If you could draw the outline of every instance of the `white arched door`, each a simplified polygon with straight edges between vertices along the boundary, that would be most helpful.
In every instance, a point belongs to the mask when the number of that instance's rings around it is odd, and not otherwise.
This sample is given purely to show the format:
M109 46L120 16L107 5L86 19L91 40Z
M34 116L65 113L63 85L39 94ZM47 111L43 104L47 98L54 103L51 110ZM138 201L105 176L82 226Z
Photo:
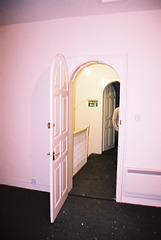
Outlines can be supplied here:
M53 223L55 219L66 199L68 194L68 186L67 182L68 176L68 163L69 159L68 154L68 140L69 136L68 123L68 72L65 58L61 55L57 55L55 58L51 67L50 84L50 219Z
M115 146L115 131L112 122L113 111L114 111L116 104L116 92L114 87L111 83L111 85L109 85L105 88L103 96L104 101L103 108L103 151L109 150Z

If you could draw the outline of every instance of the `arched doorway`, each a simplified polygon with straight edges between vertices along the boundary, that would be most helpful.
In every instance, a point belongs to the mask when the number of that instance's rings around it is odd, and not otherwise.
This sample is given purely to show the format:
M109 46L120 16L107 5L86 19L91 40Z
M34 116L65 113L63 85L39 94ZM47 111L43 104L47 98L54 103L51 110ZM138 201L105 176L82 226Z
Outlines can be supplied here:
M116 91L114 85L110 84L115 81L119 81L119 78L116 72L113 68L106 64L96 62L92 62L92 64L88 64L88 66L84 64L84 67L80 69L77 74L75 72L74 82L73 80L74 86L74 106L73 110L74 114L74 130L78 132L80 127L84 124L90 125L89 144L89 150L88 155L97 154L101 155L102 151L102 136L103 104L104 87L108 85L111 93L111 88L115 94L115 104L111 110L111 116L113 113L114 108L116 105ZM82 190L87 193L86 196L95 197L99 198L100 195L107 199L112 199L115 194L115 187L113 182L111 179L111 188L113 187L114 189L109 189L109 183L107 182L106 188L108 189L108 193L105 197L105 194L97 193L93 191L88 191L89 189L82 188L83 180L82 183L78 183L78 175L74 177L74 188L76 187L77 191L72 190L71 194L80 196L82 195ZM89 107L88 102L89 99L93 100L94 98L97 102L96 106ZM85 183L85 186L88 185L92 177L90 171L90 177L87 177L88 184ZM111 175L115 182L116 176L114 171ZM102 176L98 179L102 179L108 177L103 175L103 170L102 172ZM110 169L114 167L115 164L110 163ZM114 129L112 134L115 135ZM76 181L79 185L76 186ZM113 137L113 142L115 138L113 135ZM106 196L110 194L109 198ZM114 148L114 142L112 146ZM92 183L94 186L94 180ZM112 195L113 191L114 191L114 195ZM77 70L80 68L78 66ZM101 156L104 158L106 156ZM81 191L78 191L79 188ZM101 163L101 161L97 160ZM98 189L97 187L94 189Z
M117 176L116 197L116 201L121 202L122 202L122 191L123 177L122 179L124 168L124 151L125 145L124 147L125 140L124 142L126 130L125 132L126 126L126 67L127 59L126 55L113 55L115 56L107 55L94 55L90 56L86 55L88 56L76 56L66 57L68 65L69 75L70 73L69 90L69 146L72 146L73 142L73 115L74 93L74 86L75 76L79 73L82 68L91 64L92 63L100 63L107 64L113 68L118 74L121 88L120 89L120 118L122 123L119 130L119 142L118 157L119 163L117 167ZM72 189L72 160L69 163L68 170L69 174L68 185L69 190ZM71 160L73 156L73 150L71 147L69 150L69 157ZM104 87L108 84L106 83L105 82ZM102 136L101 138L101 143L102 141Z
M103 97L104 87L111 83L115 81L119 81L119 78L116 72L113 68L106 64L100 63L92 63L79 71L77 75L75 75L74 84L74 108L73 110L74 118L73 120L74 130L78 130L81 126L85 124L90 125L89 145L88 156L92 153L102 154L102 136L103 114ZM96 105L89 105L89 102L96 102ZM116 89L113 85L110 89Z
M91 65L91 62L94 63L103 63L101 62L92 60L90 56L86 62L85 60L82 64L82 58L77 58L73 57L74 61L74 63L68 59L67 60L68 64L67 64L63 55L57 55L54 60L56 62L60 57L63 62L64 62L63 66L67 66L64 68L66 68L65 72L67 73L68 72L67 65L68 65L71 76L69 81L67 85L68 97L69 95L68 101L66 101L67 105L63 103L63 107L68 105L70 111L64 112L67 118L66 121L67 124L69 121L68 127L69 131L68 132L68 139L66 147L61 149L67 149L68 153L67 168L67 177L63 178L64 180L67 185L68 193L72 188L72 171L73 141L73 104L74 86L75 76L80 72L81 68L85 67L86 64L86 66ZM101 57L106 63L109 62L113 63L116 68L120 74L121 78L123 84L121 85L123 86L121 92L125 93L125 65L126 61L125 57L109 57L103 56L105 57ZM123 163L123 153L124 145L120 149L121 143L119 146L120 150L118 155L121 156L121 161L118 167L117 176L117 180L119 180L117 186L116 201L122 202L122 185ZM54 79L55 83L57 84L58 79L53 74L53 69L54 65L51 66L53 66L51 70L51 79ZM122 96L122 105L124 110L125 108L126 102L125 100L125 95L121 94L124 98ZM124 133L125 125L123 125L120 129L119 139L121 139L120 137L121 135L123 140L123 137L121 133L121 132ZM125 119L125 111L120 111L120 116L124 122ZM54 153L51 149L50 153L52 162L53 160L53 156L56 156L55 151ZM106 84L107 86L107 81L102 81L102 90ZM60 84L61 88L64 85L63 77ZM54 128L54 124L52 123L51 133L53 132L52 129ZM64 74L58 74L61 78ZM52 179L51 184L53 187L53 180L55 179ZM101 112L100 119L102 119L102 112ZM101 105L101 109L102 111L102 103L100 100ZM60 115L61 118L64 116L65 115ZM87 57L84 57L83 59L87 59ZM58 122L62 122L62 118L61 120ZM60 156L59 152L57 155ZM100 58L98 57L98 55L96 59ZM90 58L91 60L90 62L89 60ZM58 72L62 73L62 71ZM65 74L65 76L69 75ZM102 141L102 137L101 135L101 139ZM50 82L52 83L53 80ZM102 120L101 123L102 125Z

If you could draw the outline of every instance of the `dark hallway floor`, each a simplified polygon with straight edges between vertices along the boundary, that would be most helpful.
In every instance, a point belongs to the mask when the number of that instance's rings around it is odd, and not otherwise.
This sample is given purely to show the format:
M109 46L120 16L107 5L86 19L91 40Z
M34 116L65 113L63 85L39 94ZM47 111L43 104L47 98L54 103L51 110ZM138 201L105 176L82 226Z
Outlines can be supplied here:
M108 240L112 239L121 240L161 240L161 223L160 219L161 213L161 208L149 207L115 203L116 201L102 200L72 196L68 197L54 224L49 224L49 193L34 191L0 185L0 239L3 240L85 240Z
M109 240L113 239L118 240L161 240L161 208L150 207L116 203L113 199L113 195L115 192L115 181L116 171L114 168L114 152L112 150L105 153L101 156L95 154L89 157L89 160L86 168L83 168L75 179L73 191L68 197L63 207L55 220L54 224L50 224L49 207L49 193L30 190L0 185L0 240Z
M71 192L70 191L70 195L77 196L87 197L99 199L113 200L115 196L116 192L116 168L114 167L116 162L115 157L116 159L116 151L114 147L113 149L106 151L102 154L91 154L88 158L87 162L82 168L73 178L73 188Z

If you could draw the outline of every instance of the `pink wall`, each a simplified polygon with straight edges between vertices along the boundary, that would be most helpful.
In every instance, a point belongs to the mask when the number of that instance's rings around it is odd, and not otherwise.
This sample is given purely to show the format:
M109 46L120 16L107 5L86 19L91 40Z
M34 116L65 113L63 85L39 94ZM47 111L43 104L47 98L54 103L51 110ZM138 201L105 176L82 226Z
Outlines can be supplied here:
M161 98L161 73L160 62L161 50L160 46L161 38L161 11L147 11L145 12L137 12L85 17L72 18L49 21L8 26L0 28L0 33L2 37L3 71L1 79L2 92L1 95L1 108L2 112L1 123L2 132L1 143L0 181L3 183L48 191L49 181L49 157L46 155L49 150L49 133L46 126L49 119L49 69L53 58L57 53L61 53L67 56L92 55L108 55L127 54L128 61L127 84L127 96L126 129L125 150L124 154L125 160L125 172L128 167L141 168L156 169L160 171L161 167L161 150L160 146L161 138L161 129L158 124L161 122L160 106ZM38 184L32 186L30 183L32 178L36 179ZM126 177L124 180L125 194L126 194Z

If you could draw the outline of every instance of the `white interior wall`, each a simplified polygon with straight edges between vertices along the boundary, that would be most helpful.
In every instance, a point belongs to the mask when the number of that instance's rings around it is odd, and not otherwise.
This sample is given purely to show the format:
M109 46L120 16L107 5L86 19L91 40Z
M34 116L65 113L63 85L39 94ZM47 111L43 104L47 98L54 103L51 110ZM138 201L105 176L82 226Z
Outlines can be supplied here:
M88 156L92 153L96 153L101 154L102 152L102 119L103 97L103 91L105 86L110 82L119 80L117 73L109 66L102 64L95 64L87 67L82 70L77 76L75 80L75 103L74 107L75 125L75 130L79 129L84 124L90 125L89 136ZM98 107L88 107L88 98L94 98L98 99Z
M49 189L49 157L46 155L49 150L49 133L47 127L47 123L49 120L49 69L53 58L58 52L68 56L91 55L109 55L127 54L127 68L126 123L126 132L124 141L125 145L124 156L124 174L126 175L128 167L155 169L160 171L161 167L160 157L161 153L160 145L161 139L161 131L158 125L161 120L160 107L161 97L160 93L161 89L161 73L160 62L161 50L160 46L161 38L161 10L149 11L106 15L63 19L41 22L22 24L18 24L10 26L0 27L0 34L2 37L2 50L3 62L0 64L3 69L1 77L1 131L0 182L6 184L23 187L38 189L48 191ZM126 192L127 181L123 178L124 186L123 184L124 195L122 200L126 202L129 197ZM31 178L36 179L36 185L31 184Z

